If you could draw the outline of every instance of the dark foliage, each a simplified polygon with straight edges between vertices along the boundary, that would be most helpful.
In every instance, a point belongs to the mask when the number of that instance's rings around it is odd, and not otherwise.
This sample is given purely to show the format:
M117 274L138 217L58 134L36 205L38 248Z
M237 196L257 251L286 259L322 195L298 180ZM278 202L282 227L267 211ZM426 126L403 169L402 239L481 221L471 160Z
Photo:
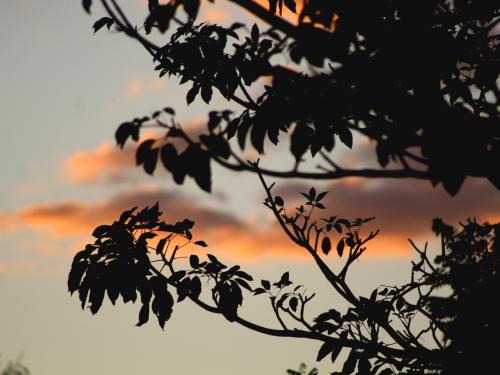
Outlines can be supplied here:
M361 256L378 231L362 234L363 225L374 218L347 219L324 214L319 220L312 214L326 209L322 202L327 193L313 189L303 193L304 203L291 210L265 181L265 176L310 179L335 179L353 176L372 178L418 178L442 185L451 196L458 192L467 176L484 177L500 190L500 128L498 120L499 8L493 1L454 0L414 1L305 0L299 5L293 0L269 0L269 10L249 0L230 0L271 26L267 29L235 23L228 27L196 22L200 0L173 0L165 4L149 0L148 13L141 28L131 24L116 0L100 0L108 15L94 23L94 32L107 27L136 40L150 53L159 75L175 76L190 87L185 98L188 104L200 99L210 104L215 94L239 105L239 110L222 109L208 113L205 132L194 140L175 119L175 111L170 107L121 124L114 135L120 148L129 140L139 143L135 161L150 175L160 166L169 171L178 185L190 176L204 191L211 191L213 162L233 171L247 171L257 175L267 194L264 202L290 240L311 256L334 292L351 306L344 312L333 306L312 320L305 309L315 295L296 283L287 271L276 281L263 279L257 282L238 266L226 266L213 255L190 255L187 263L177 254L190 244L205 248L207 243L192 238L193 222L187 219L172 225L162 221L158 206L124 212L117 222L95 228L95 241L75 256L68 282L69 291L78 293L82 305L97 314L107 294L109 301L141 302L137 326L147 322L152 311L163 329L177 303L189 299L201 308L260 333L283 337L306 338L318 341L317 361L328 359L341 371L332 374L494 374L499 332L495 293L498 288L498 225L480 224L470 219L457 230L436 219L432 227L441 239L441 254L433 261L426 250L413 245L417 255L408 284L376 287L369 296L357 296L345 280L353 262ZM242 153L250 147L261 154L287 136L292 169L279 170L243 160ZM343 166L331 154L340 144L358 150L357 141L371 140L375 168ZM276 318L275 327L260 326L240 316L239 307L250 298L267 298ZM166 133L162 139L139 141L144 127L162 129ZM280 17L284 8L299 13L296 26ZM165 44L155 45L147 35L157 32ZM83 0L83 7L90 13L92 0ZM289 370L289 374L306 374L304 365L298 371ZM311 158L315 159L316 170L307 169ZM333 257L338 267L330 266Z
M321 179L332 179L352 176L389 178L410 177L429 180L435 185L441 183L450 194L456 194L467 176L485 177L499 189L500 131L498 119L499 9L495 1L438 0L421 2L401 0L357 1L304 0L296 26L277 16L285 7L296 13L295 0L269 0L269 12L249 0L232 0L272 26L262 31L256 24L247 29L238 22L228 27L195 22L200 2L195 0L177 0L161 5L155 0L149 0L149 13L143 25L146 34L157 32L164 35L165 44L158 47L132 26L115 0L100 0L109 15L94 23L94 31L111 26L142 43L152 56L159 75L177 76L182 84L190 84L186 99L189 104L199 97L208 104L215 93L242 106L236 114L228 110L210 112L207 119L207 133L198 140L191 140L174 121L164 121L159 112L121 125L116 134L118 144L122 146L129 137L137 141L140 129L146 125L166 129L168 138L153 148L140 147L141 157L138 161L148 173L153 173L158 155L164 153L169 156L162 165L173 174L176 182L181 184L186 176L193 177L203 190L210 191L210 165L212 161L231 169L253 171L241 158L240 151L250 147L263 154L267 142L276 145L286 133L290 136L290 154L295 162L292 170L261 169L264 175ZM341 143L351 149L356 139L369 139L374 146L372 158L379 168L343 168L328 155ZM318 155L323 165L317 170L308 170L301 166L304 160ZM173 137L182 137L189 147L183 153L169 140ZM263 86L257 78L271 77L271 83ZM261 86L263 93L255 97L249 93ZM274 61L292 61L286 67ZM90 1L84 1L85 10L90 10Z
M303 286L294 283L287 271L275 282L263 279L253 284L253 277L237 266L226 266L210 253L202 261L198 255L190 255L188 264L182 263L179 251L190 245L206 248L205 241L195 241L191 233L194 223L187 219L175 224L168 224L160 220L158 205L147 207L137 213L135 208L123 213L118 221L96 228L93 234L96 240L75 256L68 281L69 292L78 292L83 307L88 306L93 314L97 313L106 295L113 305L121 295L124 303L141 301L137 326L147 323L151 310L162 328L171 316L175 299L170 290L175 291L177 303L189 298L208 312L220 314L228 320L265 334L277 336L311 338L321 343L317 357L318 362L326 358L336 364L341 350L348 350L349 354L342 367L342 374L413 374L432 373L455 374L466 368L488 374L495 368L495 354L499 348L496 338L500 332L495 290L499 287L498 270L498 236L500 225L480 224L470 220L457 230L436 218L433 228L442 240L442 249L435 261L429 259L427 249L421 250L414 245L420 259L412 265L411 282L398 286L379 286L368 296L358 296L349 288L346 277L352 263L366 251L366 245L379 231L362 235L362 225L373 218L349 220L335 216L313 220L313 212L324 208L319 202L325 193L316 194L314 189L304 194L305 202L290 216L262 179L267 195L264 205L273 211L279 223L291 240L311 256L336 293L351 305L344 313L334 307L311 319L307 315L306 307L315 296ZM262 294L267 298L280 328L270 328L247 321L237 313L245 298L250 299ZM325 239L330 243L335 238L339 251L329 254ZM327 259L333 257L344 265L336 272Z

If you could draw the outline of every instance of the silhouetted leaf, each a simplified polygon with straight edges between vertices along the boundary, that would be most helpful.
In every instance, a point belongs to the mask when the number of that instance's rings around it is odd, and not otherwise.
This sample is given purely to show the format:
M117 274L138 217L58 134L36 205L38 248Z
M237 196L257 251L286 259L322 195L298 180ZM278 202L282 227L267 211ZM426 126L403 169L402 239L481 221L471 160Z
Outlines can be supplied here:
M212 87L209 85L203 85L201 89L201 95L203 100L208 104L210 101L212 97ZM189 101L188 102L189 104Z
M197 268L199 264L199 259L197 255L190 255L189 259L191 267L193 268Z
M184 0L182 3L184 7L185 12L186 12L190 19L195 19L198 13L198 11L200 4L200 0Z
M345 244L344 239L340 239L337 244L337 245L336 249L339 256L340 257L342 257L344 249Z
M188 92L186 98L186 100L188 105L192 103L195 99L199 92L200 88L199 86L193 86Z
M282 206L284 205L283 197L282 199L280 196L276 196L275 199L275 203L276 205L281 207Z
M244 280L240 278L236 278L235 281L240 285L246 289L250 291L252 291L252 289L250 285Z
M139 314L139 320L136 326L141 326L146 323L149 319L149 308L150 310L149 303L148 304L144 304L141 308Z
M344 143L347 147L352 148L353 142L353 138L352 133L347 127L343 127L339 129L339 133L338 135L342 143Z
M122 148L129 137L132 136L133 139L136 140L138 139L138 128L134 125L131 123L127 122L122 124L118 127L118 128L115 134L115 138L118 145Z
M295 297L291 297L293 298L290 298L289 304L291 309L295 312L297 310L298 304L298 299Z
M82 5L85 11L89 14L91 13L92 0L82 0Z
M97 238L100 238L108 234L111 228L111 226L107 225L103 225L96 227L91 235Z
M266 290L263 288L257 288L253 290L254 295L258 295L261 294L266 293Z
M327 256L331 249L331 243L330 239L326 236L322 238L321 246L322 250L325 255Z
M351 374L354 370L356 366L356 363L358 359L358 355L356 351L354 350L355 349L351 350L348 356L348 357L344 363L342 370L342 374Z
M296 13L296 7L295 0L284 0L284 3L285 5L291 12Z
M253 24L251 31L251 37L254 43L257 43L259 38L259 29L256 23Z
M145 171L149 174L153 174L155 169L158 157L158 149L152 147L155 141L156 140L147 140L143 142L138 148L136 154L136 165L143 165Z
M114 24L114 20L108 17L103 17L94 23L93 27L94 29L94 33L95 33L103 27L106 26L108 29L108 31L113 24Z
M322 346L321 346L317 356L316 361L320 361L324 358L334 350L336 349L338 345L334 343L326 341Z

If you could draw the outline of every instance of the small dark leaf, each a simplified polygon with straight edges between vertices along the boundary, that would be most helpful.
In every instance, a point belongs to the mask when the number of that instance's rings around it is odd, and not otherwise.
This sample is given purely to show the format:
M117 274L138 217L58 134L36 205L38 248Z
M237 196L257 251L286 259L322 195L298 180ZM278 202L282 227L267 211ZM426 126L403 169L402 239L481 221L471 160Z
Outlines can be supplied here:
M190 255L189 259L190 265L192 268L197 268L199 264L199 260L198 256L193 254L194 255Z
M252 289L250 285L243 279L239 278L236 278L235 281L240 285L246 289L250 291L252 291Z
M196 241L195 240L194 244L202 247L206 247L208 246L204 241L200 240Z
M208 84L203 86L202 85L201 93L202 99L208 104L210 101L212 97L212 86ZM189 102L188 103L189 105Z
M315 201L316 197L316 191L314 187L311 187L309 193L309 198L311 201Z
M339 257L342 257L344 249L345 244L344 239L340 239L338 243L337 242L337 247L336 247Z
M354 370L355 369L358 358L357 352L355 350L351 350L351 351L347 359L344 363L342 370L342 374L351 374Z
M259 29L256 23L253 24L251 31L251 37L252 41L256 44L258 42L259 38Z
M320 348L320 349L317 356L317 361L320 361L324 358L335 349L336 349L337 345L331 342L325 342Z
M261 280L261 284L264 288L264 289L269 291L271 286L270 282L267 280Z
M253 277L247 273L243 271L239 270L236 273L237 276L242 278L248 281L253 281Z
M197 16L200 5L200 0L184 0L182 3L184 7L184 9L186 13L191 20L194 20Z
M278 196L276 196L275 199L275 203L276 205L281 207L282 206L284 205L284 202L282 197Z
M325 255L328 255L331 249L331 242L329 238L330 237L324 236L326 237L323 237L321 245L322 250Z
M329 192L321 192L316 198L316 202L320 202L328 193Z
M82 3L82 5L85 11L89 14L91 13L90 9L92 5L92 0L83 0Z
M188 105L192 103L195 99L199 92L200 88L199 86L193 86L188 92L186 98L186 100Z
M111 226L107 225L102 225L95 228L92 234L93 237L97 238L101 238L109 233Z
M201 282L199 278L197 277L193 277L190 281L190 288L189 293L192 298L197 299L198 299L201 293L202 289Z
M258 295L261 294L266 293L266 290L262 288L257 288L253 290L254 295Z
M212 263L220 263L217 258L213 255L211 254L207 254L207 256Z
M153 144L154 144L155 140L147 140L143 142L138 148L136 154L136 165L141 165L142 164L146 173L151 174L154 172L156 166L158 155L158 148L152 148Z
M283 273L278 284L281 286L285 286L290 284L289 276L289 272L288 271L284 273Z
M139 320L136 326L141 326L146 323L149 319L149 302L148 304L144 304L141 308L139 314Z
M163 250L168 238L166 237L164 238L162 238L158 243L156 249L156 254L159 254L163 253Z
M298 299L296 297L292 297L289 302L290 307L294 313L297 309L298 305Z
M134 134L138 134L138 130L136 126L129 122L127 122L120 125L115 133L115 139L120 148L124 148L123 147L126 141L130 136L134 136Z
M339 131L338 135L342 143L344 143L347 147L352 148L353 142L353 137L351 132L347 127L343 127L339 129Z
M295 0L284 0L284 3L285 5L291 12L296 13L296 7Z
M173 116L175 115L175 110L173 108L169 107L165 107L163 110L164 112L169 114Z
M94 23L93 28L95 33L101 29L102 27L106 26L108 29L108 31L113 24L114 24L114 20L108 17L103 17Z

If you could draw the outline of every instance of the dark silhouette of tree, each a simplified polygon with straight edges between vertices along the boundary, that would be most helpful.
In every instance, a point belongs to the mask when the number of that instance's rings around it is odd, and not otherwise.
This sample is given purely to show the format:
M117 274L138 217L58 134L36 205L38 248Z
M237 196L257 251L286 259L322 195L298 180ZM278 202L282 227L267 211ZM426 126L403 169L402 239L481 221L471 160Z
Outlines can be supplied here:
M175 119L175 110L170 107L120 125L115 136L119 146L139 140L142 129L154 127L166 131L161 139L140 142L135 159L151 175L160 162L180 185L188 175L205 191L211 191L211 163L216 163L230 170L254 172L266 193L265 204L291 242L309 254L334 291L351 306L343 313L332 307L311 320L305 311L315 294L294 283L288 271L275 281L256 280L238 266L227 266L210 253L205 260L191 254L188 265L179 260L178 251L189 246L208 247L204 241L193 239L191 219L169 224L162 220L159 205L126 211L114 223L97 227L93 233L95 241L75 256L68 279L69 292L77 292L83 308L87 305L93 314L98 312L106 295L111 301L142 302L137 325L146 324L152 312L163 329L176 304L188 298L201 308L260 333L282 337L311 339L322 343L316 360L327 358L346 374L496 373L499 332L495 293L498 289L498 224L480 224L470 219L456 229L436 218L432 228L441 239L440 255L435 259L412 243L417 254L408 284L376 287L368 297L356 295L345 280L353 262L363 254L378 231L363 233L364 224L374 218L349 219L323 214L325 193L313 189L303 193L304 203L292 208L274 192L268 178L335 179L354 176L370 178L417 178L443 185L450 195L456 194L467 176L486 178L500 190L500 127L498 121L498 5L490 1L304 0L296 25L280 17L284 7L296 13L295 0L270 0L268 10L249 0L230 0L271 26L268 30L236 23L228 27L196 22L200 0L173 0L165 4L149 0L148 14L141 28L132 24L116 0L99 0L108 15L94 23L95 32L106 26L135 39L151 54L158 74L179 77L181 84L191 84L186 99L189 104L199 96L208 104L215 92L242 107L238 114L228 109L209 112L205 134L194 140ZM374 145L373 158L377 167L353 168L342 166L331 154L339 141L351 149L357 139L367 138ZM280 170L243 159L242 154L249 147L261 154L288 135L292 169ZM239 315L239 307L250 298L267 298L277 320L264 327ZM148 38L151 33L163 34L166 44L157 45ZM90 12L93 0L82 0L85 11ZM328 260L333 257L343 264L334 268ZM270 77L270 84L261 85L259 77ZM311 170L310 159L321 165ZM253 95L260 85L262 94Z
M94 23L95 32L106 25L140 42L151 55L158 74L179 77L181 84L192 84L186 99L189 104L199 96L209 104L215 91L243 108L238 114L228 110L210 112L207 124L207 134L192 141L174 120L164 121L160 112L122 124L115 135L121 147L130 138L136 141L143 126L165 129L167 137L159 145L150 140L142 143L138 150L137 160L149 174L154 172L158 158L179 184L189 175L205 190L210 191L210 163L214 162L233 170L254 171L245 161L234 143L238 143L241 150L251 147L262 154L267 141L276 145L286 134L290 134L290 152L294 165L290 170L260 169L267 176L315 179L334 179L349 176L388 178L419 178L442 184L450 194L455 194L467 176L485 177L499 189L500 131L498 125L498 7L495 1L450 0L419 1L304 0L298 25L293 25L275 14L284 7L296 12L295 0L279 1L271 0L269 12L250 0L230 0L271 25L270 30L261 31L255 23L249 30L237 22L229 27L195 22L200 0L175 0L161 6L157 0L149 0L149 14L141 28L132 25L115 0L100 0L108 15ZM342 166L329 155L339 141L350 148L353 144L353 137L366 138L375 145L373 158L379 168L350 169ZM305 159L316 156L323 162L316 170L303 166ZM146 37L154 31L164 35L165 45L156 45ZM188 147L181 152L172 142L172 138L183 138ZM273 84L261 85L258 77L270 77ZM257 85L264 92L257 96L249 94ZM90 12L91 0L84 0L85 9ZM292 61L286 67L279 61Z

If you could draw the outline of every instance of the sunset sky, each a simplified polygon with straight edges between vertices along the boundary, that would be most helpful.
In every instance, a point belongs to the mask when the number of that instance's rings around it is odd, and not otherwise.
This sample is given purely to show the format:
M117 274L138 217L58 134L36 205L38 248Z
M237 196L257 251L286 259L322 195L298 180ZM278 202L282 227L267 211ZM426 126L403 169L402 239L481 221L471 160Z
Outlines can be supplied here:
M92 239L90 234L97 225L112 222L124 209L158 203L169 221L192 218L196 223L194 235L207 241L211 252L229 263L238 263L257 278L275 279L288 269L293 280L308 286L318 294L311 315L339 305L309 259L290 243L275 225L262 202L264 196L256 176L215 169L213 194L202 193L191 181L177 187L167 173L158 171L152 178L134 166L134 147L130 144L121 151L114 145L114 132L120 123L167 106L176 107L178 120L194 131L204 124L208 110L227 108L222 100L216 98L210 106L197 102L189 107L185 103L186 86L179 86L176 80L158 79L149 55L137 44L121 35L103 31L93 36L92 24L105 13L96 5L91 18L84 13L79 0L3 0L0 5L0 93L1 97L0 202L0 364L21 356L34 375L129 375L150 373L180 375L284 374L286 369L304 362L328 370L326 363L318 364L314 362L319 345L304 341L265 337L198 310L189 301L175 306L173 317L163 332L154 321L140 328L135 327L139 305L107 304L97 316L81 309L78 300L67 293L66 280L73 255ZM499 218L500 196L486 181L469 179L456 197L450 198L441 187L434 188L426 181L369 181L352 179L314 185L320 190L330 190L325 203L332 213L352 217L378 217L372 228L380 228L381 232L366 256L354 266L350 279L356 291L366 294L380 284L393 284L409 278L411 251L407 239L412 238L420 245L435 239L430 231L431 219L438 216L453 224L470 216L492 221ZM224 24L247 17L222 0L205 6L200 14L203 19ZM277 327L269 307L256 297L243 308L244 316ZM293 203L299 192L310 189L310 181L277 181L281 194ZM138 22L145 13L145 1L127 0L125 6ZM353 165L363 162L363 151L354 156L343 151L342 158ZM285 162L272 151L264 160L267 165Z

